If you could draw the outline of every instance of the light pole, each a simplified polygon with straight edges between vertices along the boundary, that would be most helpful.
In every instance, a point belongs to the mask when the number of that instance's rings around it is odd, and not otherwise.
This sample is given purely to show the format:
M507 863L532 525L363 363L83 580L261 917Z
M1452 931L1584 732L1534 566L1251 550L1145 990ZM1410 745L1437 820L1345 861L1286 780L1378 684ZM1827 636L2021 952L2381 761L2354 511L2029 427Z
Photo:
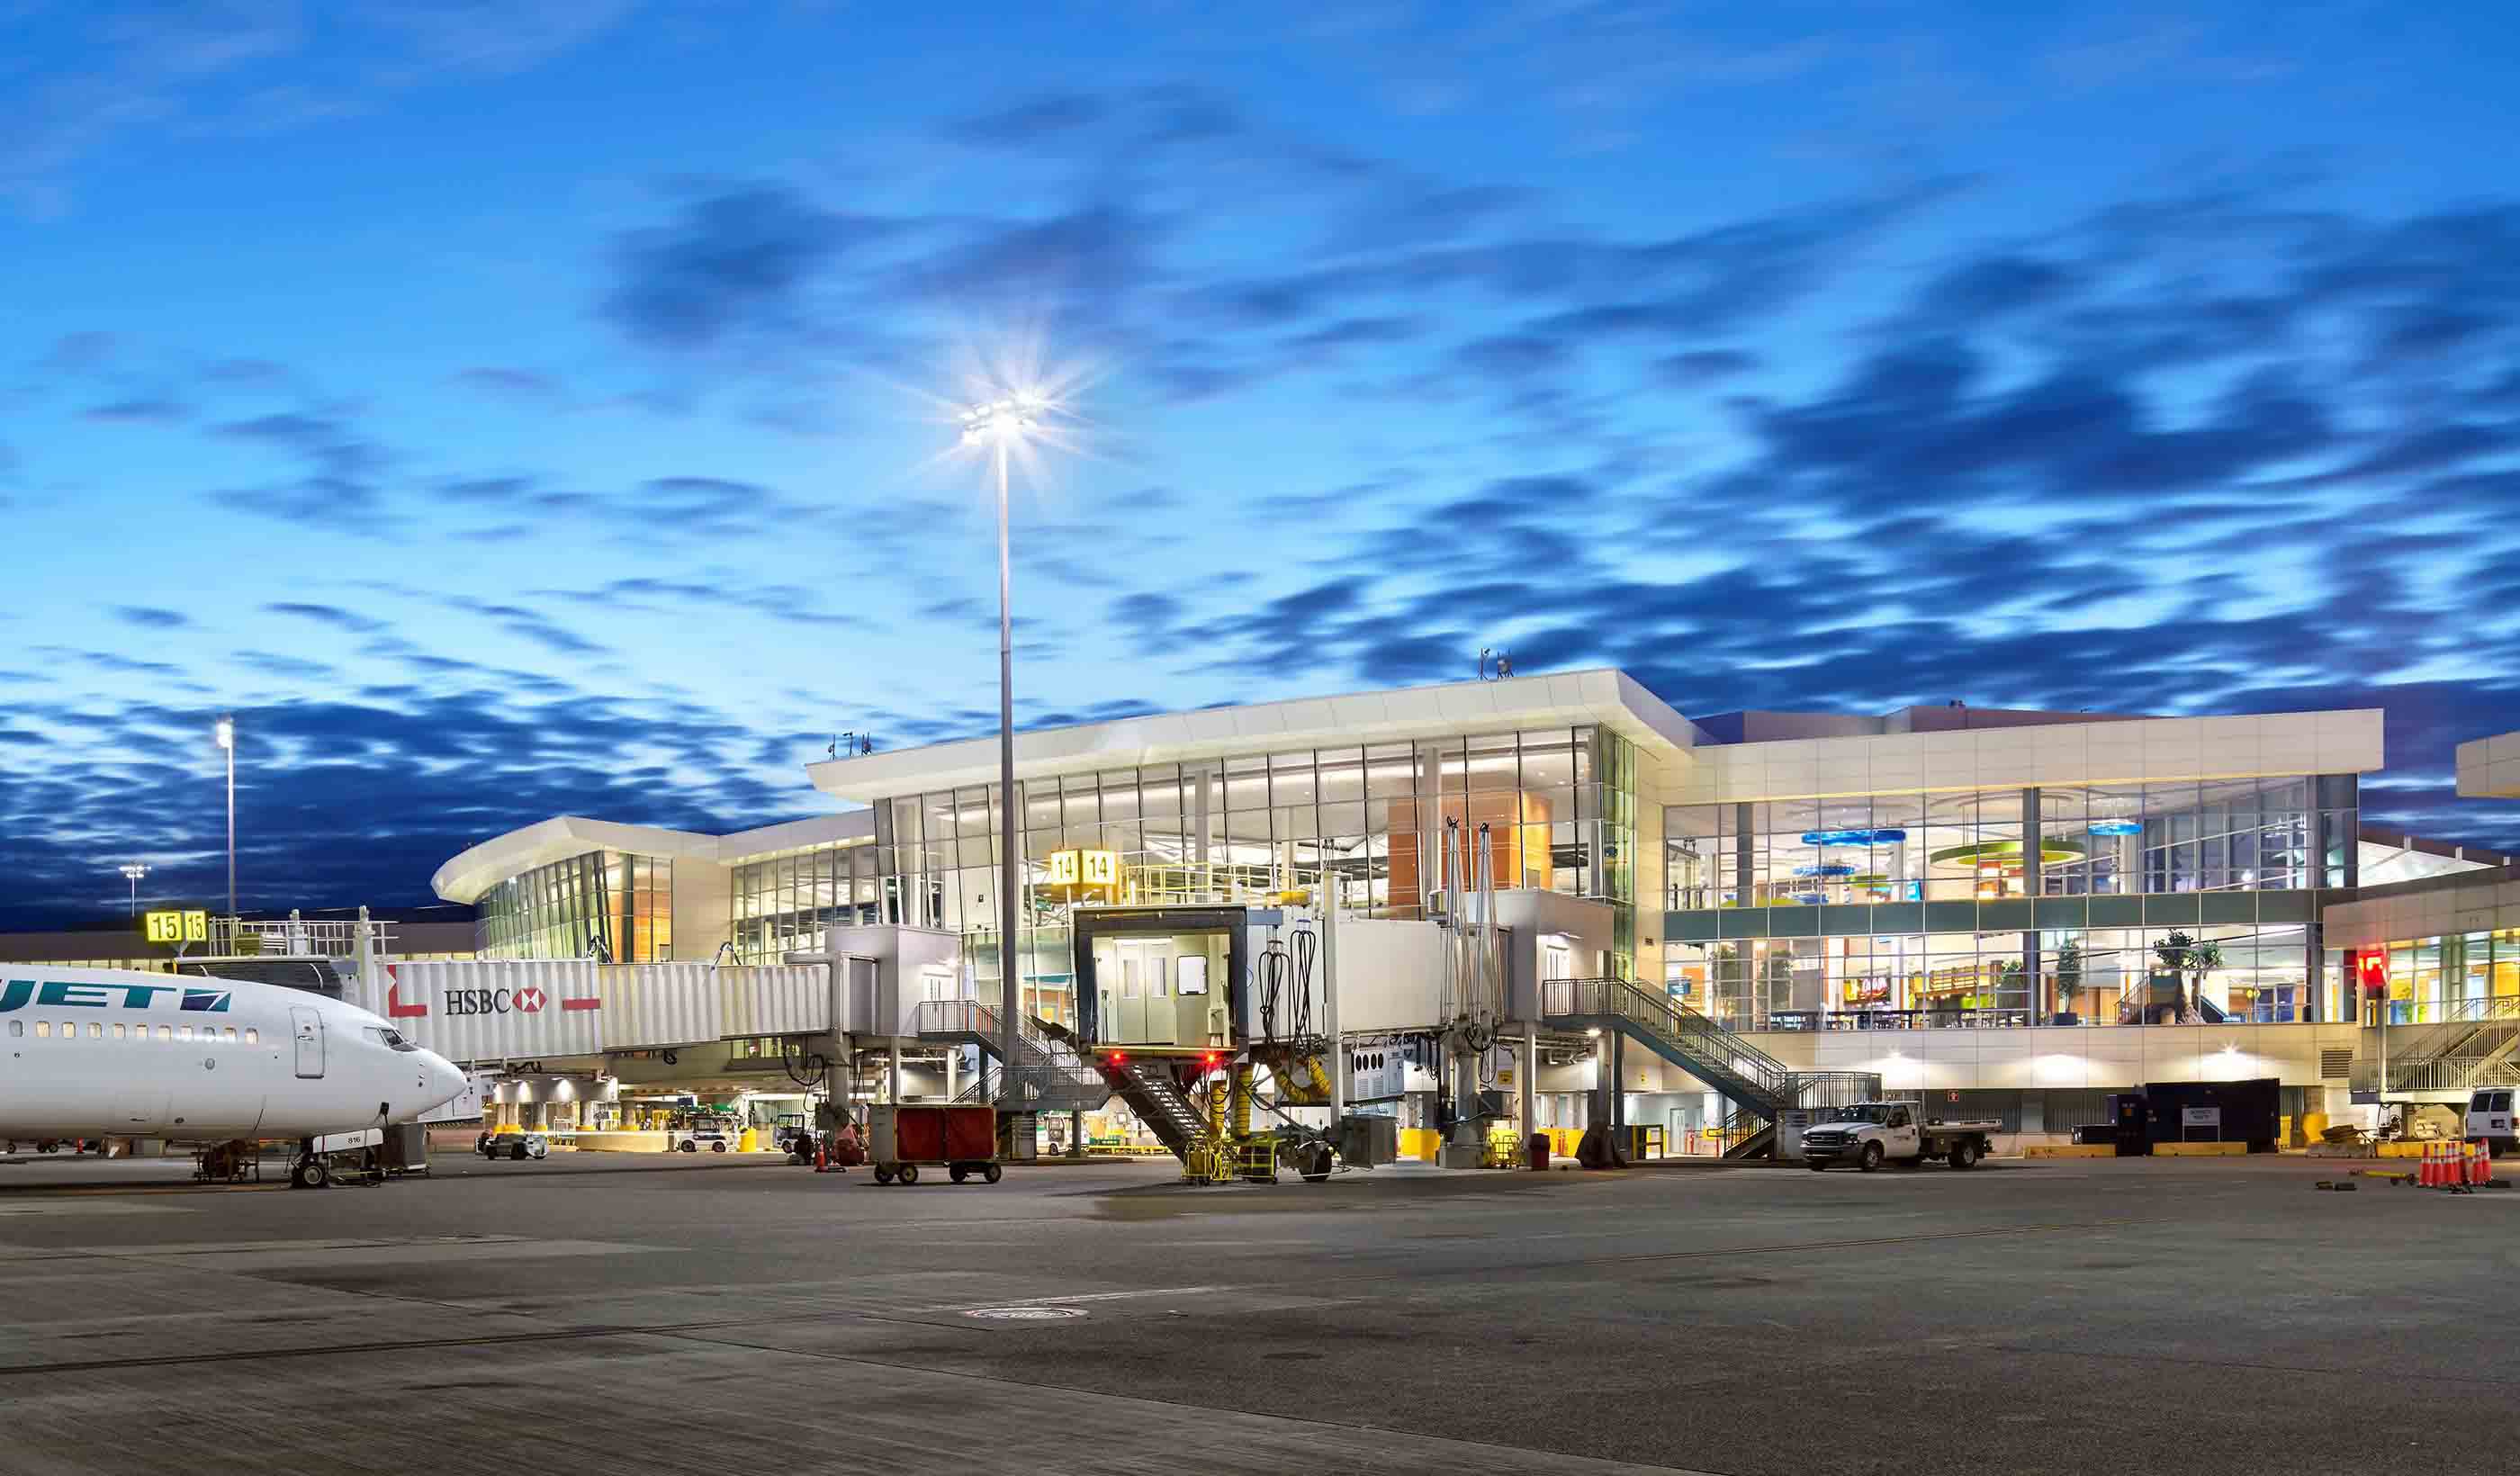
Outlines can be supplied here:
M967 409L962 416L964 444L983 447L993 459L996 483L1001 617L1001 868L999 876L1001 946L1001 1099L1011 1111L1021 1104L1014 1086L1019 1035L1020 988L1018 935L1018 871L1020 860L1012 737L1010 499L1010 461L1014 446L1038 424L1038 404L1026 396L1012 396Z
M150 869L146 864L130 863L120 866L119 872L129 881L131 891L130 914L136 919L137 908L137 899L136 895L138 881L148 873Z
M235 727L232 715L221 715L214 724L214 740L225 753L226 763L227 865L229 916L233 919L237 915L236 853L235 834Z

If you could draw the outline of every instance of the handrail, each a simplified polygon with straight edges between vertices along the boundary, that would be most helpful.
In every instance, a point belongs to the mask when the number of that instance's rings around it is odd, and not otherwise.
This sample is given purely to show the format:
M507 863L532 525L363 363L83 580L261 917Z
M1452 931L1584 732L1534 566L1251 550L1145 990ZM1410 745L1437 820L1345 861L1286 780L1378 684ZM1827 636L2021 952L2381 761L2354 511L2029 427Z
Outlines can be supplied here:
M1610 978L1544 980L1544 1015L1622 1018L1661 1035L1719 1069L1730 1070L1774 1098L1790 1101L1794 1072L1784 1064L1693 1009L1648 994L1628 980Z

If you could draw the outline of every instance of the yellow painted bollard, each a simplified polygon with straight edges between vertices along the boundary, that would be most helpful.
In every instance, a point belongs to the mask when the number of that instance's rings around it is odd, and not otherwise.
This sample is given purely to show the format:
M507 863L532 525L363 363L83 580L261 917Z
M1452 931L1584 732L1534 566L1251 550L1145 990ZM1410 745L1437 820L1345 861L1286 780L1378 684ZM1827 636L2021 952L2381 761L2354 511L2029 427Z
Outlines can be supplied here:
M758 1151L758 1135L756 1129L748 1126L741 1133L736 1150L742 1152Z

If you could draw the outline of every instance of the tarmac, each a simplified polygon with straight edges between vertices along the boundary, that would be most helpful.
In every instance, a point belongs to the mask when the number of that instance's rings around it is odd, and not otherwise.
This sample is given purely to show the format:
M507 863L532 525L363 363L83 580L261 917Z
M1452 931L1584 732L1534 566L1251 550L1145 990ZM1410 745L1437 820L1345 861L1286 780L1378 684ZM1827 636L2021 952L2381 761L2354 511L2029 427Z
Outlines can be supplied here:
M1010 1169L1001 1185L876 1186L865 1170L822 1176L767 1158L567 1156L521 1164L441 1156L430 1180L323 1190L192 1187L183 1165L41 1159L0 1161L0 1472L2460 1472L2509 1469L2516 1369L2506 1334L2520 1306L2520 1191L2455 1196L2363 1180L2353 1194L2313 1190L2339 1166L2301 1158L1997 1161L1974 1172L1344 1173L1324 1185L1184 1187L1169 1161Z

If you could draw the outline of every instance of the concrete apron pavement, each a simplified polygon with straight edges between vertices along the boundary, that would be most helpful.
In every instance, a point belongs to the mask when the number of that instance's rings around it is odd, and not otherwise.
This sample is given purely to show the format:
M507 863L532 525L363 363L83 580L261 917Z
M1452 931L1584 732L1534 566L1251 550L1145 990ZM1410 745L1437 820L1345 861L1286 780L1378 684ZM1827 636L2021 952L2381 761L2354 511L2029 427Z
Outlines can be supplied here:
M2509 1209L2429 1195L2316 1195L2289 1166L2126 1160L1970 1175L1351 1173L1324 1185L1185 1187L1171 1164L1010 1174L1002 1185L889 1187L780 1166L553 1174L534 1164L472 1164L436 1182L309 1193L32 1196L46 1211L0 1222L0 1471L430 1471L462 1466L754 1471L1602 1471L2494 1470L2503 1458L2437 1415L2520 1387L2475 1358L2475 1331L2514 1313ZM1815 1405L1882 1373L1955 1398Z

